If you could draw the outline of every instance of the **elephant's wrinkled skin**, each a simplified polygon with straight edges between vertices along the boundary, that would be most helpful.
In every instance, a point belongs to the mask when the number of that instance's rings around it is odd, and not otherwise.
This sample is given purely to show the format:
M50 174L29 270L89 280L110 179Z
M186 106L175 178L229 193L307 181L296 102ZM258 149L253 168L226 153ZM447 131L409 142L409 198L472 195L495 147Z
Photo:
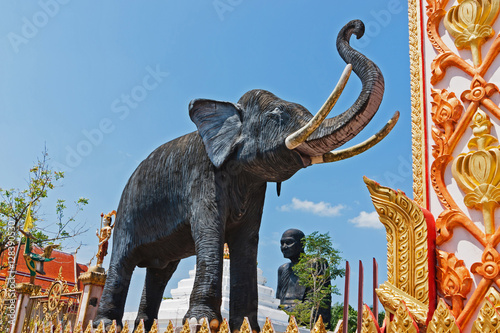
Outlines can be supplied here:
M350 109L331 119L327 119L302 143L293 149L286 148L285 139L303 126L314 116L301 105L281 100L268 91L252 90L243 95L237 104L200 99L192 101L189 107L189 113L198 130L164 144L151 153L134 172L124 190L118 207L110 267L95 323L103 319L108 326L114 318L120 325L132 272L136 266L148 268L136 324L144 318L147 330L156 318L165 287L181 259L196 254L196 276L190 300L190 306L185 318L208 318L216 327L220 322L222 263L224 242L228 243L231 257L230 274L230 329L240 328L244 316L248 316L252 328L257 329L257 248L266 187L267 182L283 182L299 170L310 165L314 158L338 147L356 135L371 119L380 105L384 88L383 78L377 66L349 46L348 41L353 32L360 38L364 30L362 21L352 21L342 29L337 40L337 48L343 59L352 65L354 71L361 79L363 87L358 99Z

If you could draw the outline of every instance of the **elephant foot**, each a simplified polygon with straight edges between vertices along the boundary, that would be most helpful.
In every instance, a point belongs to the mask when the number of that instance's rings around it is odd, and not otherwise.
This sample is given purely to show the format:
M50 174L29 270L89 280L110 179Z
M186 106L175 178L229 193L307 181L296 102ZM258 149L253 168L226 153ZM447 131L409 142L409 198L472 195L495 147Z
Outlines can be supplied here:
M187 320L191 323L194 322L199 324L203 324L202 323L203 318L207 318L209 322L209 326L210 330L214 333L218 331L221 322L221 317L220 313L214 310L208 306L202 305L198 305L190 308L184 317L184 321Z

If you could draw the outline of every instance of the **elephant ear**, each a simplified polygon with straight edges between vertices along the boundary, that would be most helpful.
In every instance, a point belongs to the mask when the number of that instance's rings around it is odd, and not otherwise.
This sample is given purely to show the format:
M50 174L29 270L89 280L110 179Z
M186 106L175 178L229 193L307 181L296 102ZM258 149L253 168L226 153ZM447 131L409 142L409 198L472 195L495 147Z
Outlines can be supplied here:
M232 103L203 99L192 100L189 106L189 114L191 119L196 125L205 146L207 154L214 165L218 168L222 165L233 151L240 137L241 129L242 125L240 117L240 111L239 107Z

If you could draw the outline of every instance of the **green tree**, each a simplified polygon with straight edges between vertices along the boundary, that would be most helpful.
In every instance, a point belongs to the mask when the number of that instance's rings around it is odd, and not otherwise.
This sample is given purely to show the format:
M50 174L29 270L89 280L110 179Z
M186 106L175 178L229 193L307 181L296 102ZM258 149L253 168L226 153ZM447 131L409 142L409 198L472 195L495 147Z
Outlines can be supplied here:
M339 251L333 248L331 238L328 233L322 234L314 232L303 239L304 251L301 255L298 263L294 265L293 270L299 279L299 284L306 287L306 296L303 302L297 301L294 310L286 313L295 316L298 324L309 328L318 320L320 308L328 308L331 301L331 294L340 294L336 286L331 284L331 280L344 276L345 271L339 267L342 260Z
M343 305L344 304L336 302L332 307L331 328L334 329L336 328L338 321L343 319ZM349 304L348 313L348 332L351 333L355 333L357 329L357 311L350 305Z
M29 208L34 227L31 232L35 238L34 242L41 247L43 243L54 244L59 243L65 239L79 235L87 231L82 224L76 223L75 218L80 211L82 211L84 206L88 204L88 199L83 197L76 200L74 204L73 213L68 216L66 214L67 210L66 201L62 199L58 199L55 207L56 219L53 223L45 220L40 212L41 203L43 199L48 197L49 192L54 189L58 182L64 178L64 172L54 170L50 167L48 154L46 148L35 164L29 171L29 176L27 187L23 189L6 189L0 188L0 254L7 249L7 244L12 245L12 239L8 236L17 231L19 227L23 228Z

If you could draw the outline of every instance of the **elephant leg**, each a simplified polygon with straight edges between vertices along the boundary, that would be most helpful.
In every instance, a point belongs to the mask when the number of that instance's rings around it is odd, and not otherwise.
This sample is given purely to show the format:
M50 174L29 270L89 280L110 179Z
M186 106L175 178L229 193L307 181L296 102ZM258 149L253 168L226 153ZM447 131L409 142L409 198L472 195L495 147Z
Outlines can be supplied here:
M177 260L169 263L166 267L161 269L147 268L144 286L137 317L135 321L135 329L139 324L140 320L144 319L145 330L149 331L158 315L158 311L160 306L165 288L169 280L179 264L180 260Z
M219 327L222 318L220 311L222 295L222 276L223 244L224 225L220 221L216 212L206 210L202 212L198 209L199 214L195 224L192 224L192 231L197 256L196 261L196 274L192 294L191 292L189 309L183 320L194 318L199 320L206 317L213 332Z
M114 250L112 254L111 261L99 306L95 319L93 320L95 327L103 320L105 327L109 327L112 323L115 319L118 326L123 327L122 320L126 298L127 296L131 278L135 265L131 261L128 256L121 251L116 251Z
M257 255L258 241L259 237L258 232L260 226L260 219L256 218L259 222L246 223L246 227L231 233L228 238L228 243L231 261L230 268L230 320L229 322L231 331L239 330L243 322L244 317L248 317L252 329L255 333L260 331L259 325L257 320L258 302L257 271Z

